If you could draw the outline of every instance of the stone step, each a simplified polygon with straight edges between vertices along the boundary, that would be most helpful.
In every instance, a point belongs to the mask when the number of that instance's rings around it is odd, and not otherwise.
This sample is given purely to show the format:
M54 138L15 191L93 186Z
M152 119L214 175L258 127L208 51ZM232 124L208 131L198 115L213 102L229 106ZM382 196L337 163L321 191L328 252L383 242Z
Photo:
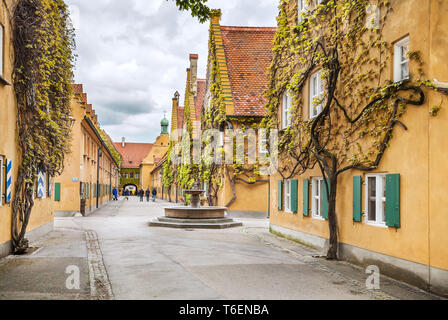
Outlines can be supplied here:
M149 226L154 227L179 228L177 229L226 229L228 228L239 227L243 225L242 222L238 222L218 223L212 224L214 223L180 223L166 222L162 222L158 220L154 220L150 222L149 221Z
M231 218L227 218L209 219L183 219L164 217L160 217L156 219L160 222L177 223L197 223L195 224L201 223L199 224L207 223L211 224L222 223L230 223L235 221Z

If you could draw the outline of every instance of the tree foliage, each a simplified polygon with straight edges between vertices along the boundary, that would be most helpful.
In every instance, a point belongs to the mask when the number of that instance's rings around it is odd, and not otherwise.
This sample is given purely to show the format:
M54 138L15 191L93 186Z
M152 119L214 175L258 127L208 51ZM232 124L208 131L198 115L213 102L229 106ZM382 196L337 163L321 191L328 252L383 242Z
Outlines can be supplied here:
M210 11L209 7L205 4L208 0L175 0L178 7L181 11L190 11L192 16L195 17L202 23L206 22L209 19L210 15Z
M72 94L74 55L74 32L69 23L69 15L67 7L63 0L18 0L13 10L12 22L13 28L14 68L13 79L18 108L17 109L17 138L21 153L21 161L15 183L15 191L12 206L13 213L12 230L12 240L15 253L22 253L28 248L28 242L25 238L26 230L34 203L33 192L38 168L51 176L61 173L65 156L70 150L71 129L70 124L70 102Z

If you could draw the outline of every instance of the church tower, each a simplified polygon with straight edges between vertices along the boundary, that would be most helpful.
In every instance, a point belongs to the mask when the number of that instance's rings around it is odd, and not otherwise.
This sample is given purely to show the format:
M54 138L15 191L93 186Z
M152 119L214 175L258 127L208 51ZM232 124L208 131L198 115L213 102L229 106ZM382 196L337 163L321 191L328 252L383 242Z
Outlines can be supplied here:
M161 134L164 135L162 134L167 134L167 135L169 134L168 129L169 125L169 121L166 117L165 115L161 122Z

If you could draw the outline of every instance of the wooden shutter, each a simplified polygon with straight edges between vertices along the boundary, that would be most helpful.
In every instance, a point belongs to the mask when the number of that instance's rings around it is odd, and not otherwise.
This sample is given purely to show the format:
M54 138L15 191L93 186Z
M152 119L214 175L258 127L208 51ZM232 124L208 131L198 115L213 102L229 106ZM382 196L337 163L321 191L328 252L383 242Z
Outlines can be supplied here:
M389 227L401 228L400 215L400 174L387 174L386 177L386 202L385 206L386 224Z
M281 211L282 209L283 195L282 197L283 186L283 182L284 181L280 180L278 182L278 210Z
M321 194L322 192L322 217L327 220L328 220L329 203L328 200L327 191L325 183L325 181L324 180L322 187ZM330 179L326 178L329 190L330 192Z
M353 221L357 222L361 222L362 220L362 177L360 176L354 176L353 179Z
M303 182L303 215L307 217L309 216L309 181L308 179L304 179Z
M55 183L54 194L54 200L57 201L61 201L61 184L59 183Z
M298 180L291 180L291 211L294 213L298 213Z

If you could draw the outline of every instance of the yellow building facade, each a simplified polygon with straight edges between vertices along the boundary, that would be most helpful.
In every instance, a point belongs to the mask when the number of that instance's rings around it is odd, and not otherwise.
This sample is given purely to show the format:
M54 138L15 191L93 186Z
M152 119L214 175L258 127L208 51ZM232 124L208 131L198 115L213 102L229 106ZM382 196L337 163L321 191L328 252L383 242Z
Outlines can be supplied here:
M110 150L111 145L106 145L105 137L101 135L97 116L91 105L87 103L87 94L83 92L83 86L77 83L74 87L74 95L72 101L72 139L71 152L65 161L63 174L54 178L54 197L55 203L54 208L56 216L69 216L78 213L88 215L96 209L109 202L112 198L112 191L115 186L118 190L119 182L119 167Z
M11 37L11 20L10 11L13 7L15 1L9 0L0 2L0 106L2 114L0 118L0 188L0 257L3 257L11 253L12 249L11 240L11 235L12 215L11 202L14 197L15 183L20 162L20 154L16 140L17 110L14 88L12 84L13 60L13 47ZM51 186L51 180L45 175L43 175L44 187L39 196L35 195L35 200L27 230L26 239L33 240L53 230L53 202L51 198L52 193Z
M340 258L365 266L377 264L382 274L389 275L442 295L448 296L448 220L446 215L448 206L448 182L446 178L446 162L448 158L448 145L446 141L448 118L446 98L442 99L440 93L425 89L426 99L424 105L417 107L409 106L401 120L409 130L404 130L398 126L394 129L392 140L377 169L371 172L351 170L339 175L336 210L339 227ZM384 40L396 47L405 42L409 49L420 53L426 77L442 88L448 86L448 67L446 63L448 42L448 2L432 0L391 0L392 10L382 31ZM285 182L278 173L271 176L270 193L271 212L270 223L272 232L293 238L312 246L322 249L327 248L329 235L328 221L313 210L312 203L318 194L318 182L322 175L318 168ZM399 188L398 199L399 217L395 227L389 227L384 223L372 223L367 213L370 196L366 195L369 182L376 178L377 183L390 183L386 179L392 175L396 176ZM296 185L294 212L285 205L285 193L292 193L284 187L286 183ZM297 26L297 0L283 3L289 8L288 24ZM354 207L358 196L363 214L359 222L354 217ZM387 67L384 76L393 81L395 64L391 63ZM302 92L303 101L309 101L310 86L308 81ZM430 115L431 109L442 102L442 108L436 117ZM409 66L411 73L417 73L419 65L411 60ZM278 111L281 120L284 103Z

